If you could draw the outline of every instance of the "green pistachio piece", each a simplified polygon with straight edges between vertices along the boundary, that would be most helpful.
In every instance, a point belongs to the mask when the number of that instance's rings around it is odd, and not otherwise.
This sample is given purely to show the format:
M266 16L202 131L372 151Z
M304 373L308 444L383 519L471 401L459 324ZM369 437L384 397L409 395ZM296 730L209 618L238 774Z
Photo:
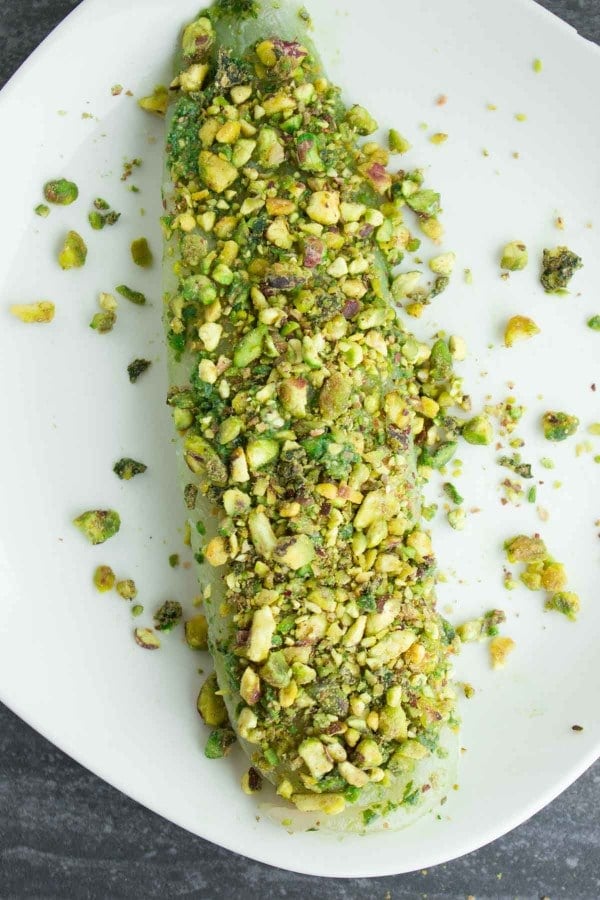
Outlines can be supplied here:
M284 688L290 683L292 675L291 670L286 659L284 651L273 651L270 653L266 663L259 669L260 678L272 686L278 689Z
M135 599L138 593L137 588L133 579L125 579L117 582L115 587L118 594L124 599L129 601Z
M144 649L154 650L160 648L160 640L153 630L148 628L136 628L134 631L134 636L136 643Z
M105 217L100 213L96 211L91 211L88 216L88 220L91 227L95 230L102 230L105 224Z
M146 238L142 237L132 241L130 248L133 261L135 264L143 268L148 268L152 266L153 260L153 255Z
M441 198L439 193L429 189L418 190L408 196L406 199L407 204L417 213L428 216L436 216L440 211L440 202Z
M179 624L183 614L181 603L177 601L168 600L160 607L154 615L154 620L157 630L167 632L171 631L175 626Z
M187 644L191 649L198 650L208 650L208 625L206 617L200 613L198 615L185 622L185 636Z
M45 204L40 204L35 207L34 211L39 217L46 218L50 213L50 208Z
M378 130L379 126L376 121L365 108L359 105L355 105L346 113L346 120L351 127L359 134L364 136L372 134Z
M73 523L91 543L95 545L103 543L119 532L121 522L119 514L113 510L90 510L83 513L72 521Z
M215 36L214 30L211 22L208 17L203 16L190 23L184 30L182 38L182 47L183 55L191 60L195 60L201 61L206 58L214 42Z
M516 342L528 339L540 333L540 329L532 319L524 316L514 316L508 322L505 329L504 343L506 347L512 347Z
M525 535L519 535L505 542L504 546L507 556L508 561L512 563L517 562L531 562L543 560L548 556L548 551L542 539L538 537L529 537Z
M225 725L228 721L228 714L222 697L218 692L219 688L216 676L213 672L207 678L202 686L198 697L197 704L198 711L205 724L212 727L220 727Z
M246 456L249 466L252 471L256 471L276 460L279 456L280 446L276 440L268 438L257 438L248 443L246 450Z
M238 368L244 368L252 362L260 357L262 353L264 339L268 332L268 328L264 325L260 325L246 334L239 343L234 353L233 359L234 365Z
M542 416L542 424L544 436L547 440L555 442L562 441L575 434L579 426L579 419L575 416L563 412L549 411Z
M339 418L347 409L349 405L352 393L352 383L340 373L334 372L323 384L319 396L319 406L321 413L325 419L332 420Z
M420 464L426 466L437 469L443 468L454 456L459 444L455 441L448 441L441 444L435 451L425 447L421 452L419 460Z
M390 129L388 137L388 144L390 152L394 154L403 154L409 151L412 147L411 143L396 130L394 129Z
M438 339L432 346L429 361L429 379L438 385L451 379L453 372L453 360L452 355L446 341L442 339Z
M225 159L208 151L201 151L199 155L199 170L200 176L206 186L217 193L222 193L230 187L238 177L239 173L237 168Z
M199 435L191 435L186 438L184 446L184 458L187 465L194 474L205 472L210 481L214 484L223 486L227 485L228 475L227 468L210 443Z
M134 290L123 284L115 288L118 293L126 299L136 305L144 305L146 302L146 298L144 294Z
M220 728L214 730L209 737L205 746L204 752L206 757L210 759L219 759L226 756L236 741L236 736L234 731L230 728Z
M514 241L507 244L502 251L501 262L501 268L510 271L519 271L525 269L528 263L528 253L526 245L519 241Z
M103 311L105 312L96 313L93 317L90 323L91 328L98 331L98 333L103 334L110 332L113 328L117 317L115 311Z
M136 475L144 473L147 469L146 465L130 458L122 458L113 466L113 472L122 480L129 480L136 476Z
M549 610L560 612L572 621L575 621L580 608L580 601L578 595L572 592L558 592L551 595L545 602L545 608Z
M464 502L463 498L459 493L455 486L451 483L447 482L443 486L444 491L451 501L456 505L460 505Z
M103 593L112 590L116 582L114 571L108 566L102 565L97 567L94 573L93 580L95 586L99 592Z
M581 258L564 246L560 246L551 250L545 249L543 253L542 272L540 279L546 293L562 293L566 290L575 272L583 266Z
M59 264L63 270L82 267L85 263L87 255L87 247L82 237L76 232L71 230L67 234L58 257Z
M588 320L587 325L590 329L596 331L600 331L600 315L595 315Z
M36 303L26 304L13 304L10 308L11 314L18 318L23 322L28 324L33 323L48 323L53 320L55 312L55 304L49 301L41 301Z
M165 115L168 107L169 99L169 90L163 85L157 85L154 89L151 95L144 96L137 101L140 108L148 112L161 116Z
M463 438L469 443L475 445L489 445L493 439L493 427L491 421L487 415L479 415L466 422L462 427L461 433Z
M43 190L45 199L50 203L64 206L72 204L78 197L78 189L75 183L63 178L49 181L45 184Z
M151 365L150 361L143 359L134 359L127 367L128 376L131 383L135 383L138 379Z

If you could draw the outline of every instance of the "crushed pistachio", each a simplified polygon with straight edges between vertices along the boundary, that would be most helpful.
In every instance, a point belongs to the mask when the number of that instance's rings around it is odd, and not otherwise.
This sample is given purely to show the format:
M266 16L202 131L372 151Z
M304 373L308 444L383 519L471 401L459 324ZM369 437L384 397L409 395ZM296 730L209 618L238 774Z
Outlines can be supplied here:
M451 509L447 514L447 521L452 528L456 530L463 530L466 524L466 513L464 509L460 508Z
M65 206L71 204L77 200L79 193L77 185L66 179L62 178L46 182L43 190L44 196L48 203Z
M580 608L580 601L577 594L570 592L557 592L549 597L545 603L545 608L551 610L559 612L567 617L570 621L575 621Z
M48 323L53 320L55 313L55 304L49 301L40 301L35 303L25 304L15 304L11 305L10 310L11 314L18 318L23 322L28 324L33 323Z
M596 331L600 331L600 315L594 315L588 320L587 325L589 329Z
M537 74L541 73L543 69L543 64L541 59L537 58L536 57L533 61L532 65L533 71Z
M528 253L526 245L522 242L518 241L513 241L505 245L502 253L500 265L502 269L513 271L520 271L526 268L528 261Z
M236 740L235 732L229 727L215 729L208 738L204 751L205 755L208 759L219 759L225 757L230 751Z
M140 604L136 604L132 606L131 610L131 614L136 618L143 614L144 610L144 606Z
M505 542L504 546L509 562L531 562L540 560L544 560L549 555L544 541L538 536L529 537L525 535L519 535Z
M77 232L70 230L65 237L61 250L58 256L58 262L63 270L82 267L85 264L87 256L87 246L84 240Z
M93 582L98 591L102 593L107 592L113 589L116 581L115 575L111 567L102 564L95 569L93 577Z
M412 149L412 145L401 133L394 129L390 129L388 136L388 144L390 152L394 154L403 154Z
M137 595L137 588L134 581L131 579L126 579L116 582L115 588L118 594L124 599L129 601L135 599Z
M489 650L493 669L500 669L505 667L509 654L514 651L516 645L514 640L509 637L497 636L490 641Z
M118 533L121 522L119 514L113 510L89 510L81 514L73 520L73 524L79 529L89 542L95 545L103 543Z
M136 383L139 378L151 365L151 361L139 358L132 361L127 367L128 376L131 383Z
M124 160L123 167L121 177L121 181L126 181L133 173L134 169L142 165L142 160L136 157L130 160Z
M208 624L205 615L199 614L185 622L185 637L188 645L191 649L198 650L208 650Z
M456 627L456 632L463 643L469 643L484 640L489 637L495 637L498 633L498 626L504 623L507 618L503 610L494 609L489 611L482 616L468 621Z
M38 204L34 209L35 214L43 218L47 218L50 213L50 208L45 204Z
M157 630L167 632L171 631L181 620L183 613L182 605L177 601L168 600L160 607L154 615L154 619Z
M94 314L90 323L90 327L99 332L97 333L103 334L111 332L116 322L117 317L115 312L111 310L98 313Z
M169 564L171 568L177 568L180 564L180 558L179 554L175 553L169 555Z
M113 468L113 472L122 480L130 480L137 475L143 473L147 470L147 466L143 463L130 458L122 458L116 462Z
M164 117L168 108L169 98L169 93L168 88L163 85L157 85L151 94L139 99L138 104L140 108L148 112Z
M540 333L540 329L532 319L524 316L513 316L507 323L505 328L504 341L506 347L512 347L516 342L529 339L535 335Z
M457 505L461 505L464 501L463 497L459 493L455 486L452 483L446 482L443 486L444 491L449 498L453 503Z
M197 701L197 709L204 723L209 726L214 727L223 727L228 721L228 715L223 698L219 691L216 675L213 672L204 682L199 693Z
M134 263L143 268L148 268L152 266L153 260L153 255L147 240L144 236L133 241L132 241L130 249L131 249L131 255Z
M155 650L160 648L160 640L151 628L136 628L134 631L134 637L137 644L144 649Z
M493 427L488 415L479 415L466 422L462 427L461 433L464 440L473 445L489 445L493 439Z
M579 426L579 419L575 416L563 412L551 411L547 411L542 417L542 426L545 439L554 442L562 441L575 434Z
M583 266L582 259L576 254L563 245L552 249L544 249L543 253L542 268L540 279L546 293L555 293L560 294L565 293L575 272Z
M146 301L146 296L142 293L131 288L126 285L122 284L116 287L117 292L126 299L136 305L145 305Z
M448 140L449 134L441 132L437 132L432 134L429 139L432 144L436 145L440 145L444 143Z

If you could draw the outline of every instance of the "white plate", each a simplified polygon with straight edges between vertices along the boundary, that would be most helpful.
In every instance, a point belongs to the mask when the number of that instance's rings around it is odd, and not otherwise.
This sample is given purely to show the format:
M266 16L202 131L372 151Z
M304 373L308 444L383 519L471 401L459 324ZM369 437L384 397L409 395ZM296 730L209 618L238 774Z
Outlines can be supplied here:
M387 875L434 865L472 850L513 828L552 799L590 765L600 752L600 683L598 565L599 474L590 453L575 459L576 438L554 447L539 440L538 415L548 407L577 412L584 427L600 418L598 398L589 385L600 378L600 336L585 327L587 317L600 311L598 237L600 120L596 114L600 53L561 22L527 0L431 0L427 3L349 0L342 4L308 2L325 64L348 98L366 104L384 125L397 127L415 142L408 163L431 165L426 178L443 192L448 247L458 252L458 276L421 325L426 333L437 327L465 335L474 356L463 367L477 409L486 394L504 398L508 379L527 408L524 455L541 479L539 502L551 512L543 526L531 505L501 507L496 485L507 473L496 466L492 450L461 447L467 473L459 485L469 507L480 506L461 535L450 530L441 516L434 525L435 545L449 581L439 588L442 608L452 603L455 621L494 605L505 608L517 647L504 673L490 672L485 647L469 647L457 664L459 676L476 685L477 697L465 704L460 786L440 812L403 832L345 839L314 833L291 836L257 817L257 803L238 788L243 759L209 762L201 754L205 735L193 707L205 656L191 654L177 633L165 638L160 653L146 653L133 644L130 606L113 595L99 596L90 585L93 567L105 562L137 581L148 614L168 596L190 602L196 589L192 570L170 570L166 557L180 549L184 507L178 498L160 323L160 270L134 271L127 254L130 238L145 234L159 255L161 124L137 110L134 98L109 92L116 81L140 95L167 78L179 26L197 12L198 0L179 0L176 13L166 0L87 0L49 37L2 93L3 161L0 276L2 303L55 299L58 315L51 326L25 326L2 312L0 363L3 392L1 540L0 697L20 716L86 766L151 809L215 843L279 867L325 876ZM578 625L543 611L540 595L503 591L501 543L509 534L539 530L568 569L583 606ZM540 251L565 241L586 260L570 297L546 297L537 282ZM104 337L88 329L98 293L123 282L147 292L152 302L143 309L121 302L116 331ZM124 520L120 535L102 547L89 548L69 522L79 511L95 506L115 506ZM79 182L81 200L41 221L33 213L45 179L63 174ZM89 238L89 261L83 270L60 272L55 251L68 226ZM543 334L509 352L501 347L502 324L516 312L534 316ZM514 237L527 241L533 261L525 272L499 280L498 248ZM85 221L93 196L105 196L124 216L115 228L93 233ZM150 471L129 484L117 481L110 468L123 454L144 459ZM143 167L130 179L143 189L136 195L119 179L123 157L143 156ZM154 367L133 387L124 367L136 355L152 357ZM436 130L450 133L446 144L434 147L426 137ZM544 454L556 460L555 472L538 467ZM459 272L472 268L474 285L465 285ZM563 233L552 225L557 213L567 222ZM543 58L543 74L532 72L533 58Z

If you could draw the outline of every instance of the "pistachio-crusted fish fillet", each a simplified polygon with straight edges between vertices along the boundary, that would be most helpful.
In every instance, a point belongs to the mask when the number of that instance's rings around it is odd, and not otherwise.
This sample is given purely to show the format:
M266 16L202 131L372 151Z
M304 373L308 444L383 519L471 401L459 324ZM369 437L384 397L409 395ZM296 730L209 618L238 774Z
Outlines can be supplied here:
M424 796L439 797L452 766L439 742L454 714L446 632L435 608L433 555L429 535L420 527L420 497L416 463L413 371L402 350L407 340L389 300L389 274L411 237L402 220L399 179L387 171L388 153L371 142L359 147L357 139L377 127L364 109L344 106L338 89L328 82L298 17L231 0L218 3L184 29L167 142L165 316L172 383L169 398L178 432L189 509L198 559L214 571L211 596L206 601L210 647L230 721L254 767L274 785L283 802L273 815L307 825L335 820L344 829L383 820L396 808L417 808Z

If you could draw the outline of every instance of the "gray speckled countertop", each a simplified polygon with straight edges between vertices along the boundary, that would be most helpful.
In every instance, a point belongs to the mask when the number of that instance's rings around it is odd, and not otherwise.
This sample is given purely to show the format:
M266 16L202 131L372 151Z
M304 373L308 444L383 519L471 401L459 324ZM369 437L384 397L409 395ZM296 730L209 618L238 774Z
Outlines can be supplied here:
M481 850L444 866L404 876L355 881L323 880L287 873L244 859L185 832L125 797L64 755L0 704L0 898L165 898L191 896L210 899L275 897L297 900L310 897L332 900L398 900L402 898L495 898L596 900L600 895L600 761L546 809L512 833ZM4 83L47 33L77 5L77 0L0 0L0 84ZM581 34L600 43L600 0L543 0L542 4L575 26Z

